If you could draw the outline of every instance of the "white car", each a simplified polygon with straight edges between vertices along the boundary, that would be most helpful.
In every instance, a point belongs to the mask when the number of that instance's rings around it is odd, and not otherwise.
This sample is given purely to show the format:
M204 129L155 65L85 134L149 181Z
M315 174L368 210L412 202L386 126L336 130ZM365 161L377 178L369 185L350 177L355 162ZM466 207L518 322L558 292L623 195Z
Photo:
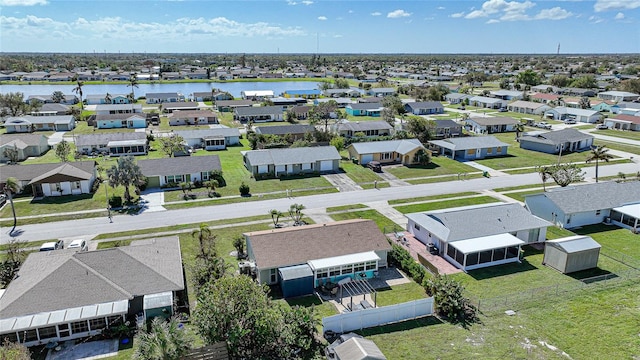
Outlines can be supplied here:
M536 127L546 129L552 129L552 125L546 122L540 122L535 124Z
M70 249L76 249L80 251L86 251L88 250L88 246L86 241L82 239L77 239L79 240L75 240L70 243L67 248Z
M608 129L608 126L606 124L602 123L603 124L598 124L596 125L596 129L600 129L600 130L604 129Z

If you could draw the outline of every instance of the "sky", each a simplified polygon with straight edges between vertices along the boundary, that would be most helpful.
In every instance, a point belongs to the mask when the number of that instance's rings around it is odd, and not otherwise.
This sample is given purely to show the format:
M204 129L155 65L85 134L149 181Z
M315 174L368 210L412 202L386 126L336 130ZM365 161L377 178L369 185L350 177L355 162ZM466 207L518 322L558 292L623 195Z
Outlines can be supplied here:
M251 1L183 0L160 1L146 0L0 0L0 52L147 53L416 53L420 54L461 53L513 53L544 54L555 53L560 43L560 54L583 53L640 53L640 0L490 0L486 1L376 0L255 0Z

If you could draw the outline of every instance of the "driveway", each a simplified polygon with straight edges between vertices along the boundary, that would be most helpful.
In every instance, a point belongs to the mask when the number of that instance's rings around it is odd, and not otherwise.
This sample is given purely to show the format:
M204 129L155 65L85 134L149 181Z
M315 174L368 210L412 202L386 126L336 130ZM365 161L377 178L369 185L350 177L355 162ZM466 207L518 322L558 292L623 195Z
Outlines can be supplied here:
M63 137L65 133L64 131L60 131L52 134L48 139L48 143L50 146L54 146L56 145L63 140Z
M322 176L341 192L362 190L362 187L357 184L344 173L339 173L335 174L327 174Z
M150 212L167 211L162 205L164 205L164 191L153 191L143 192L140 197L141 198L140 203L144 204L142 208L141 212Z
M407 186L411 184L399 179L394 175L390 173L384 171L380 173L377 173L383 180L388 182L390 186L394 187L399 186Z

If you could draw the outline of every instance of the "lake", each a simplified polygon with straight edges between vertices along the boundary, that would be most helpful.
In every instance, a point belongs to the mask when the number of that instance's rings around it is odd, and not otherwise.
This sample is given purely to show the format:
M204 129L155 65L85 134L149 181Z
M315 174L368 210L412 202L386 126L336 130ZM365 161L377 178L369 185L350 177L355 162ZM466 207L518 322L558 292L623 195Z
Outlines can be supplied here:
M168 83L140 84L134 89L136 98L148 93L178 92L188 97L195 92L210 92L213 88L228 92L239 99L241 91L248 90L273 90L277 97L287 90L307 90L318 89L320 80L316 82L312 81L290 81L266 82L262 81L248 82L200 83ZM18 92L22 92L26 98L31 95L49 95L56 91L61 91L65 94L69 95L74 94L72 90L76 85L70 85L49 84L45 85L0 85L0 93ZM83 98L87 95L116 94L127 94L131 92L131 88L124 84L104 84L95 85L91 84L83 86Z

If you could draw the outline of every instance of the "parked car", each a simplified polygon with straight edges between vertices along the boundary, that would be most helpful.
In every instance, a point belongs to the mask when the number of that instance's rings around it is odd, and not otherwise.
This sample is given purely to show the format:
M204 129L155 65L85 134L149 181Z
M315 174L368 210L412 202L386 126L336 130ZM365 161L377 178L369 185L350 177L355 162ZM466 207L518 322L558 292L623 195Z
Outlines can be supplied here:
M568 119L563 122L566 124L576 124L576 120L572 119Z
M462 105L458 108L461 110L466 110L465 106L463 105Z
M367 163L367 167L371 169L372 171L380 173L381 171L382 173L381 164L377 161L371 161Z
M502 106L499 110L499 112L507 112L508 111L507 108L503 107Z
M78 249L78 251L86 251L88 250L88 246L85 240L83 239L78 239L73 241L69 244L68 249Z
M596 129L608 129L608 126L606 124L602 123L603 124L598 124L596 125Z
M47 242L42 244L39 250L40 251L51 251L61 249L65 248L64 247L64 241L62 240L57 240L59 241L51 242Z
M546 129L552 129L552 125L546 122L539 122L535 124L535 127Z

